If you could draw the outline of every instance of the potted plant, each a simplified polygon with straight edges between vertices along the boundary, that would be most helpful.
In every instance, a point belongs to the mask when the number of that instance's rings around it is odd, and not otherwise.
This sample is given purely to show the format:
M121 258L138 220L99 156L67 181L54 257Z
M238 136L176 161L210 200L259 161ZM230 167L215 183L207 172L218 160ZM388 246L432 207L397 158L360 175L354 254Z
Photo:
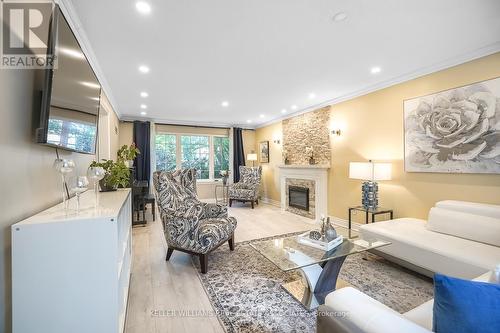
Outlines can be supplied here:
M140 152L141 151L137 148L135 143L132 143L130 146L124 145L117 151L118 159L118 161L123 161L129 168L133 166L133 161Z
M119 161L115 162L112 160L106 160L104 158L102 162L93 161L89 167L102 167L105 172L105 176L99 182L100 187L102 192L111 191L115 191L119 187L126 187L129 185L130 175L130 171L123 161Z

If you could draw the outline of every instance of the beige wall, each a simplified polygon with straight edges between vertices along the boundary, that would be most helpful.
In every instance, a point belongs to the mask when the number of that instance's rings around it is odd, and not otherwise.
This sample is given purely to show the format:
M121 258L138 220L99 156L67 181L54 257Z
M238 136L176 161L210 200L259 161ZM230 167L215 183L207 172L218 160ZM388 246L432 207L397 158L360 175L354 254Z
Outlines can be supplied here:
M192 134L218 135L229 135L229 129L227 128L198 127L186 126L171 125L157 124L156 127L156 131L159 132L171 133Z
M124 145L130 145L133 141L133 123L131 122L126 122L120 121L119 124L118 146L119 147L120 147ZM116 158L116 153L115 156Z
M105 159L116 159L116 155L118 148L119 124L118 117L103 90L101 93L101 106L99 112L99 136L98 157L100 160Z
M110 138L110 155L111 159L116 159L117 155L117 152L119 148L119 119L117 115L113 110L110 114L109 132Z
M277 137L281 137L282 129L281 121L256 130L255 138L256 150L258 153L258 157L259 163L262 167L262 176L261 197L278 202L280 201L280 192L279 175L277 165L282 164L282 146L273 142L273 138ZM260 163L260 153L258 150L259 143L263 141L269 141L269 163Z
M408 216L426 218L429 208L438 200L451 199L500 204L500 175L405 173L403 167L403 113L402 106L403 100L432 93L500 76L500 53L486 57L400 84L335 105L331 107L331 117L332 127L339 127L344 130L340 137L331 137L332 151L332 169L330 170L328 187L329 199L328 213L339 218L347 218L347 207L360 202L360 181L348 179L348 164L352 161L365 161L369 159L393 162L393 180L380 183L380 199L381 205L394 208L396 217ZM263 189L265 196L279 201L279 185L272 157L265 173ZM274 132L279 131L280 123L257 129L256 141L271 140ZM271 149L271 155L279 156L279 151Z
M243 130L242 133L243 142L243 146L245 157L245 165L250 166L252 165L252 162L247 160L248 153L249 154L253 152L257 152L256 145L256 140L255 136L256 132L253 130Z
M53 168L53 163L56 157L55 149L45 146L33 143L33 136L32 119L34 110L39 110L38 94L41 88L40 81L35 78L36 73L31 70L0 70L0 155L3 159L0 175L1 192L0 199L0 247L2 251L0 258L0 332L10 332L11 328L11 245L10 226L61 201L60 178ZM74 159L77 167L75 174L85 175L88 166L93 159L94 155L79 154L60 150L61 157Z

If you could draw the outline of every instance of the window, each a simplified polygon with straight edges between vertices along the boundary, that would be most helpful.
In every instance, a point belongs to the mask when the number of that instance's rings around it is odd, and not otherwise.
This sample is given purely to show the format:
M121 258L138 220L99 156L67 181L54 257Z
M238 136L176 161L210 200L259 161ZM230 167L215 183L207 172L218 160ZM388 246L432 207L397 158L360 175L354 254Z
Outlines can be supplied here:
M176 151L176 135L168 134L158 134L155 138L156 165L156 170L160 170L171 171L176 169L177 162Z
M229 137L213 137L213 145L214 167L214 179L220 179L221 177L220 172L223 170L229 170Z
M181 138L182 168L195 168L197 171L197 179L209 179L210 177L209 160L210 156L209 141L209 136L198 136L182 135Z
M156 169L170 171L179 168L195 168L197 171L197 178L201 180L206 180L221 179L220 170L229 170L229 138L224 136L176 134L158 133L155 138Z

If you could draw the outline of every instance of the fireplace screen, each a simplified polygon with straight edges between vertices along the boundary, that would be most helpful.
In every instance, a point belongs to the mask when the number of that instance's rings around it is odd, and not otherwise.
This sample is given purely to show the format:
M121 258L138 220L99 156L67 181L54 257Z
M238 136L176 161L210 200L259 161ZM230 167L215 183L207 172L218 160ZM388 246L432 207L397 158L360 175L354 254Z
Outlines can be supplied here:
M288 190L289 198L289 206L292 207L304 210L309 211L309 188L296 186L289 186Z

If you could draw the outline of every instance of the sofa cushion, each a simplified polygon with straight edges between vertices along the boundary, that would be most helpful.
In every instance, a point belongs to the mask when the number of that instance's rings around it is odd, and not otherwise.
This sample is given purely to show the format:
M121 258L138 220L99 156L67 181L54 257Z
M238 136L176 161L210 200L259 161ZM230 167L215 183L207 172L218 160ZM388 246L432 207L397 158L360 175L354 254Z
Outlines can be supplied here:
M500 246L500 219L446 209L436 207L432 207L429 213L428 222L426 226L429 230L463 238L496 246Z
M391 242L391 245L381 247L376 250L401 259L415 265L431 271L468 279L474 278L494 268L500 261L500 247L485 244L431 231L425 227L426 220L408 218L403 218L387 221L360 226L361 235L367 237L372 236Z
M435 291L435 296L433 312L433 331L437 333L464 333L468 332L487 333L496 333L500 332L500 285L482 282L470 281L444 276L437 273L434 279Z
M325 297L325 304L331 309L333 314L336 315L335 320L338 327L332 327L328 332L370 333L399 333L403 332L408 333L430 333L428 330L414 323L395 311L365 294L351 287L347 287L336 290Z
M435 204L436 207L461 212L473 214L495 218L500 219L500 205L485 204L472 202L449 200L443 200L445 201L440 201Z
M432 320L433 306L434 300L430 300L403 314L404 317L421 326L431 331L432 329Z
M432 329L432 322L433 312L434 300L432 299L403 314L403 316L417 324L431 331ZM488 272L472 280L475 281L488 282L490 278L491 272Z

